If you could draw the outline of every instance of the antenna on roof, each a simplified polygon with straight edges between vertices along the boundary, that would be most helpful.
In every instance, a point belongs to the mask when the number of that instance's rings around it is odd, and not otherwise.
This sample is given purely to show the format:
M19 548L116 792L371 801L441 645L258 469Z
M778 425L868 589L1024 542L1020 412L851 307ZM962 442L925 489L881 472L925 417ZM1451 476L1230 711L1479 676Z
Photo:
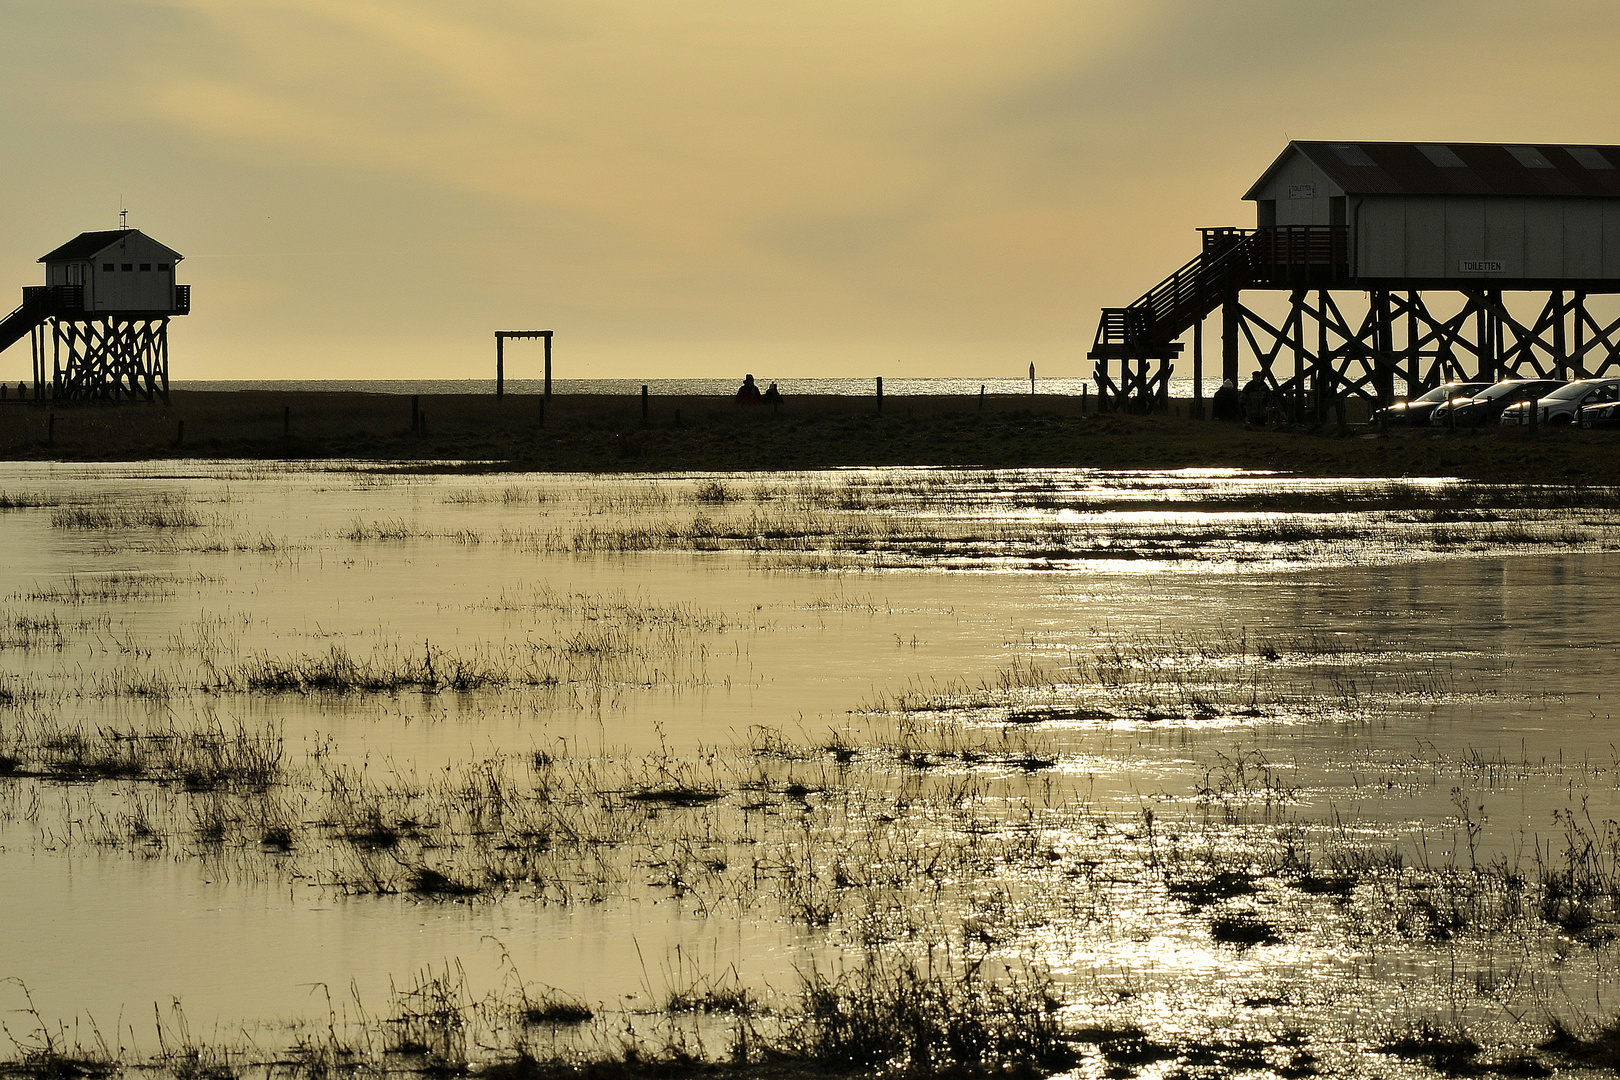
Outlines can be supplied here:
M121 199L121 208L119 213L120 217L120 229L127 231L127 216L128 210L122 206L122 197Z

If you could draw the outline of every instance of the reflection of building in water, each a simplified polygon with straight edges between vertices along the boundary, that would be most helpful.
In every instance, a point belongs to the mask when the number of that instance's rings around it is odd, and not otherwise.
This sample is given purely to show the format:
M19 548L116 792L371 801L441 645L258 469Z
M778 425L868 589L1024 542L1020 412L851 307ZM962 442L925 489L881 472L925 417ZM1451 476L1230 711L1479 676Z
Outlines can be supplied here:
M23 304L0 323L0 350L28 335L32 342L34 397L72 398L165 397L168 392L168 320L190 312L189 286L175 283L177 264L184 256L135 229L83 233L38 260L45 264L46 284L23 288Z
M1202 322L1220 307L1222 377L1239 381L1256 369L1301 419L1350 396L1387 404L1400 381L1411 395L1449 378L1586 377L1620 366L1620 320L1602 324L1587 308L1589 295L1620 293L1620 147L1486 144L1292 142L1243 196L1256 204L1256 228L1203 228L1201 253L1128 307L1104 310L1091 356L1101 397L1107 403L1162 401L1183 336L1192 333L1195 397L1202 398ZM1244 292L1286 293L1284 315L1264 317L1245 305ZM1505 292L1533 294L1519 303L1521 319L1503 301ZM1109 373L1109 361L1120 361L1118 383Z

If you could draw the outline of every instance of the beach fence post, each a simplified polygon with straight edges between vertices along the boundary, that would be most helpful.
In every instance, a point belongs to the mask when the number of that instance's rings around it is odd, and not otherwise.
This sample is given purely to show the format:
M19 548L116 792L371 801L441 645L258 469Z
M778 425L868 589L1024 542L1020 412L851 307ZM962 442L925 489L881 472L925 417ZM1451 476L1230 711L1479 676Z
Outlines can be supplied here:
M876 401L877 411L880 415L882 411L883 395L883 378L880 376L876 378Z
M984 408L986 392L986 388L985 384L981 384L978 406L979 411L982 413Z
M420 405L420 396L414 393L411 397L411 429L414 433L419 430Z
M1036 375L1035 364L1032 362L1029 367L1029 375L1031 387L1031 391L1032 397L1035 393Z
M649 405L648 384L642 384L641 389L641 401L642 427L648 426L649 420Z

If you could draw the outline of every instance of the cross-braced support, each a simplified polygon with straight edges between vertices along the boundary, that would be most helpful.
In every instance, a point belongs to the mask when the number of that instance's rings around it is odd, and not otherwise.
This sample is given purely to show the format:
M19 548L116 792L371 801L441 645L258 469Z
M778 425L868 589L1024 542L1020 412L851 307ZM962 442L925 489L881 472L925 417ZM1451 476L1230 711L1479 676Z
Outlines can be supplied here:
M1224 377L1239 380L1244 352L1294 419L1319 418L1329 401L1358 397L1377 406L1390 403L1400 381L1409 397L1446 380L1518 377L1583 378L1605 376L1620 370L1620 318L1604 326L1589 311L1585 292L1548 291L1533 322L1522 322L1504 303L1501 290L1481 287L1455 290L1456 309L1449 314L1432 310L1428 302L1446 291L1370 289L1360 318L1350 316L1331 290L1295 289L1290 294L1286 315L1276 325L1238 300L1225 313Z
M53 396L58 399L117 399L123 397L168 400L168 368L167 317L153 319L105 317L85 320L52 319L52 334L54 341ZM43 355L38 362L36 379L43 375Z

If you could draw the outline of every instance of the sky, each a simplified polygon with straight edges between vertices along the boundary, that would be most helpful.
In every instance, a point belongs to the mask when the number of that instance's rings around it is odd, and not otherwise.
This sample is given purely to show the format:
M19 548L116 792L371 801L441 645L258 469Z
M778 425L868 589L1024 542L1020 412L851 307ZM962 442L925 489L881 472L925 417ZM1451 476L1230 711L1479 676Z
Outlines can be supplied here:
M0 0L8 56L0 71L0 116L9 146L0 157L0 261L19 287L44 280L36 258L80 232L128 223L181 252L194 310L170 328L173 379L491 378L494 329L554 329L558 378L921 376L1083 376L1100 306L1123 306L1196 252L1198 226L1253 224L1253 207L1239 198L1291 139L1620 143L1620 97L1613 82L1620 4L1508 0L1453 2L910 0L635 0ZM508 376L538 377L539 344L511 346ZM27 340L0 355L0 378L27 376Z

